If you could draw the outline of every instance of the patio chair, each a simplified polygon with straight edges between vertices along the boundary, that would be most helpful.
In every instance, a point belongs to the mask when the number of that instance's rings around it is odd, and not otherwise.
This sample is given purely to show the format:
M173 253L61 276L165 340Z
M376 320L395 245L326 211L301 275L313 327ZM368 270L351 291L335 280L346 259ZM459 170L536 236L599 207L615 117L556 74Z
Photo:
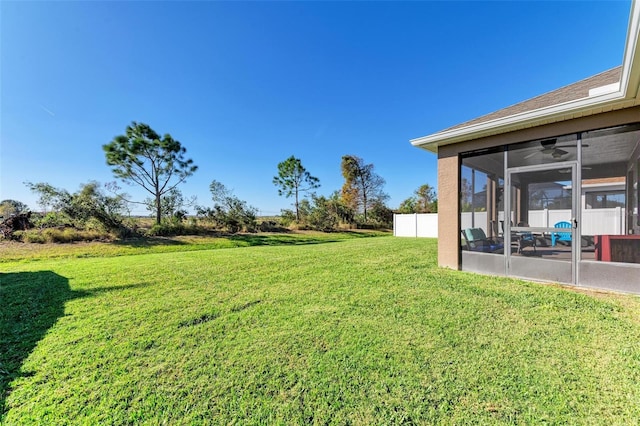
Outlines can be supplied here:
M483 229L479 228L468 228L462 230L461 233L466 245L467 250L472 251L491 253L501 253L504 247L503 244L499 243L487 238L487 237Z
M529 247L533 248L534 253L536 253L537 240L535 236L530 232L516 232L512 234L512 241L514 237L518 245L518 251L517 249L518 254L522 254L524 248ZM521 227L529 227L528 223L521 222L516 226Z
M557 241L571 242L572 238L572 235L570 230L572 227L571 223L566 221L562 221L555 224L553 228L569 229L569 232L555 232L551 234L552 246L555 247Z
M500 229L500 227L497 221L491 220L490 222L491 226L491 229L493 233L498 239L502 238L503 233L503 229Z

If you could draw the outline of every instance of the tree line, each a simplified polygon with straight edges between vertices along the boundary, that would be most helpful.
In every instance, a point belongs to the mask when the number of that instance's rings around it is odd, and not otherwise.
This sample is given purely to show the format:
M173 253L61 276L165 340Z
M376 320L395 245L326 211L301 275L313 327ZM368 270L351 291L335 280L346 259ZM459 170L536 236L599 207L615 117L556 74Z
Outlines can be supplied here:
M199 169L192 159L186 157L186 148L169 134L161 136L147 124L134 122L127 126L123 135L118 135L102 147L108 164L115 178L127 184L140 187L150 195L142 201L133 200L115 183L102 185L96 182L89 182L74 193L43 183L26 183L27 187L38 196L38 203L45 211L37 225L41 227L62 226L71 222L75 226L98 226L121 237L137 232L134 225L126 221L131 204L143 204L153 215L155 224L150 232L159 235L184 231L188 207L195 210L197 219L215 228L232 232L256 230L257 209L237 197L223 183L213 180L210 185L212 206L198 206L195 198L185 199L178 187ZM328 196L317 195L315 191L320 187L320 180L307 171L300 159L292 155L277 165L277 172L272 181L281 197L293 198L292 209L283 209L280 218L281 226L326 230L333 230L339 227L391 227L394 211L387 206L388 196L384 191L385 180L375 172L373 165L354 155L344 155L341 159L340 167L344 182L341 188ZM438 211L435 190L426 183L416 190L414 195L403 201L396 212L406 213ZM13 200L0 201L0 216L6 217L28 209L23 203Z

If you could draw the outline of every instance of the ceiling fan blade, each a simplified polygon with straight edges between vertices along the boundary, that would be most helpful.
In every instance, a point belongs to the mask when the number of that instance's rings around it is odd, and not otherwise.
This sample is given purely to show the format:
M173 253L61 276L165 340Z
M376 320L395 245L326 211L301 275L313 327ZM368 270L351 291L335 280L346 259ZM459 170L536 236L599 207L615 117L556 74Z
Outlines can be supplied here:
M568 154L568 152L559 148L556 148L554 152L555 153L560 155L563 156L567 154Z
M551 155L555 159L561 159L564 155L568 154L568 152L558 148L555 148Z
M538 155L538 151L531 153L525 156L524 158L525 160L530 158L536 155L537 153Z
M556 145L557 148L576 148L577 146L577 144L575 143L571 144L568 144ZM582 144L582 147L589 147L589 145L587 144Z
M562 169L558 171L560 172L558 173L567 174L571 173L571 169ZM585 170L591 170L592 168L588 166L583 166L582 169Z

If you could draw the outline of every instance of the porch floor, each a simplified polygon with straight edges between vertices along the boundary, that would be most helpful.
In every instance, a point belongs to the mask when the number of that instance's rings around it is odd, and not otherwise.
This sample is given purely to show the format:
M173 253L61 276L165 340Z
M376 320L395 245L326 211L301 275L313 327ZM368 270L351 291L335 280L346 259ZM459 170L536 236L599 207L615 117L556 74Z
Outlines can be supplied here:
M571 261L572 249L571 244L563 241L557 242L555 247L552 246L550 237L539 235L535 237L537 241L535 253L533 247L525 247L520 255L517 251L517 243L512 243L511 255L513 256L534 257L561 260ZM582 242L581 253L581 260L595 260L595 248L593 241L590 237L584 237Z

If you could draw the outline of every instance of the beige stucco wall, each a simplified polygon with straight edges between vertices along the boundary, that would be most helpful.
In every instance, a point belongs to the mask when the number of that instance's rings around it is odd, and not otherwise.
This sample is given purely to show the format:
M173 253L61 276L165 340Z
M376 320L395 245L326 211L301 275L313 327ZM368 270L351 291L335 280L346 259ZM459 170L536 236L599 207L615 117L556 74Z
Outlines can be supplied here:
M438 147L438 212L439 216L438 233L438 262L440 266L459 269L460 265L460 255L459 250L460 240L459 217L459 153L480 149L527 141L626 124L636 123L640 121L640 106L634 107L571 120L489 137Z
M459 269L459 248L460 244L459 229L459 165L458 152L455 145L439 148L438 155L438 262L440 266Z

